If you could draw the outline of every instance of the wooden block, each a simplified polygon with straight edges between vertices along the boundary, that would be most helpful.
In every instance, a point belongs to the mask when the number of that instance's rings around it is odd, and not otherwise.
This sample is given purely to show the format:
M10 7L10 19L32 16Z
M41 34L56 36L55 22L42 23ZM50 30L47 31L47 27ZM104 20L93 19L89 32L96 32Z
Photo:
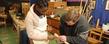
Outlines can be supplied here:
M99 44L103 42L98 40L97 40L91 37L88 37L88 42L92 44Z

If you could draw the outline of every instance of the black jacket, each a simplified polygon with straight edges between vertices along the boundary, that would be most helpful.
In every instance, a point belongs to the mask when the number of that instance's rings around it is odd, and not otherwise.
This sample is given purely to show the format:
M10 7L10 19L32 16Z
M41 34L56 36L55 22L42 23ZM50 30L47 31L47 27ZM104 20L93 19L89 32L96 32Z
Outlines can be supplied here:
M67 36L67 42L69 42L70 44L87 44L87 41L80 36L81 35L81 33L84 33L84 32L88 31L89 28L89 24L88 23L84 16L80 16L79 20L73 26L69 26L65 23L65 21L64 21L64 15L63 15L60 20L61 20L61 25L60 25L60 33L61 35L66 35ZM84 35L84 34L83 35Z

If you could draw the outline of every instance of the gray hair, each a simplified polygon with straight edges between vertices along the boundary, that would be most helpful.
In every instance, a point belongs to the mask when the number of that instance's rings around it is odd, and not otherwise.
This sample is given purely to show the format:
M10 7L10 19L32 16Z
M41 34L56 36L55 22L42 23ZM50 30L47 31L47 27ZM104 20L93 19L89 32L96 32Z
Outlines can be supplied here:
M71 20L76 21L78 20L80 15L79 12L78 12L75 10L69 10L67 14L67 15L64 16L64 20L67 21L73 21Z

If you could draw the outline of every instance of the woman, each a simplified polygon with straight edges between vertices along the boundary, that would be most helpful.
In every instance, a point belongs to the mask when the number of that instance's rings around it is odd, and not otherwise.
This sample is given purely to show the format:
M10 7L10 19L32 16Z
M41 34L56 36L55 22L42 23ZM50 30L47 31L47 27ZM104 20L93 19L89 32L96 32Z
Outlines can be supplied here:
M31 5L33 6L31 6L29 11L27 15L25 20L26 24L26 28L27 32L29 38L32 39L32 40L34 44L48 44L49 40L48 42L48 32L46 31L47 29L47 19L45 13L47 9L47 1L45 0L36 0L38 1L34 4Z

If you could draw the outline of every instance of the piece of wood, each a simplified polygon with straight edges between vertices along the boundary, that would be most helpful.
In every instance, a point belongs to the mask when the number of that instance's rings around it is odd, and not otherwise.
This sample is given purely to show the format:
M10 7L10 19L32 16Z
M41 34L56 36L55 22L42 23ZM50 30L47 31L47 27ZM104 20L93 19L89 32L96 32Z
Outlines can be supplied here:
M91 15L88 20L88 23L91 21L92 17Z
M80 0L80 9L79 13L80 11L80 15L82 13L82 9L81 8L83 8L82 5L82 1L84 0Z
M54 33L54 36L58 38L59 38L59 35L56 33ZM65 44L70 44L66 41L64 41Z
M99 26L100 19L98 19L96 24L96 28L100 27Z

